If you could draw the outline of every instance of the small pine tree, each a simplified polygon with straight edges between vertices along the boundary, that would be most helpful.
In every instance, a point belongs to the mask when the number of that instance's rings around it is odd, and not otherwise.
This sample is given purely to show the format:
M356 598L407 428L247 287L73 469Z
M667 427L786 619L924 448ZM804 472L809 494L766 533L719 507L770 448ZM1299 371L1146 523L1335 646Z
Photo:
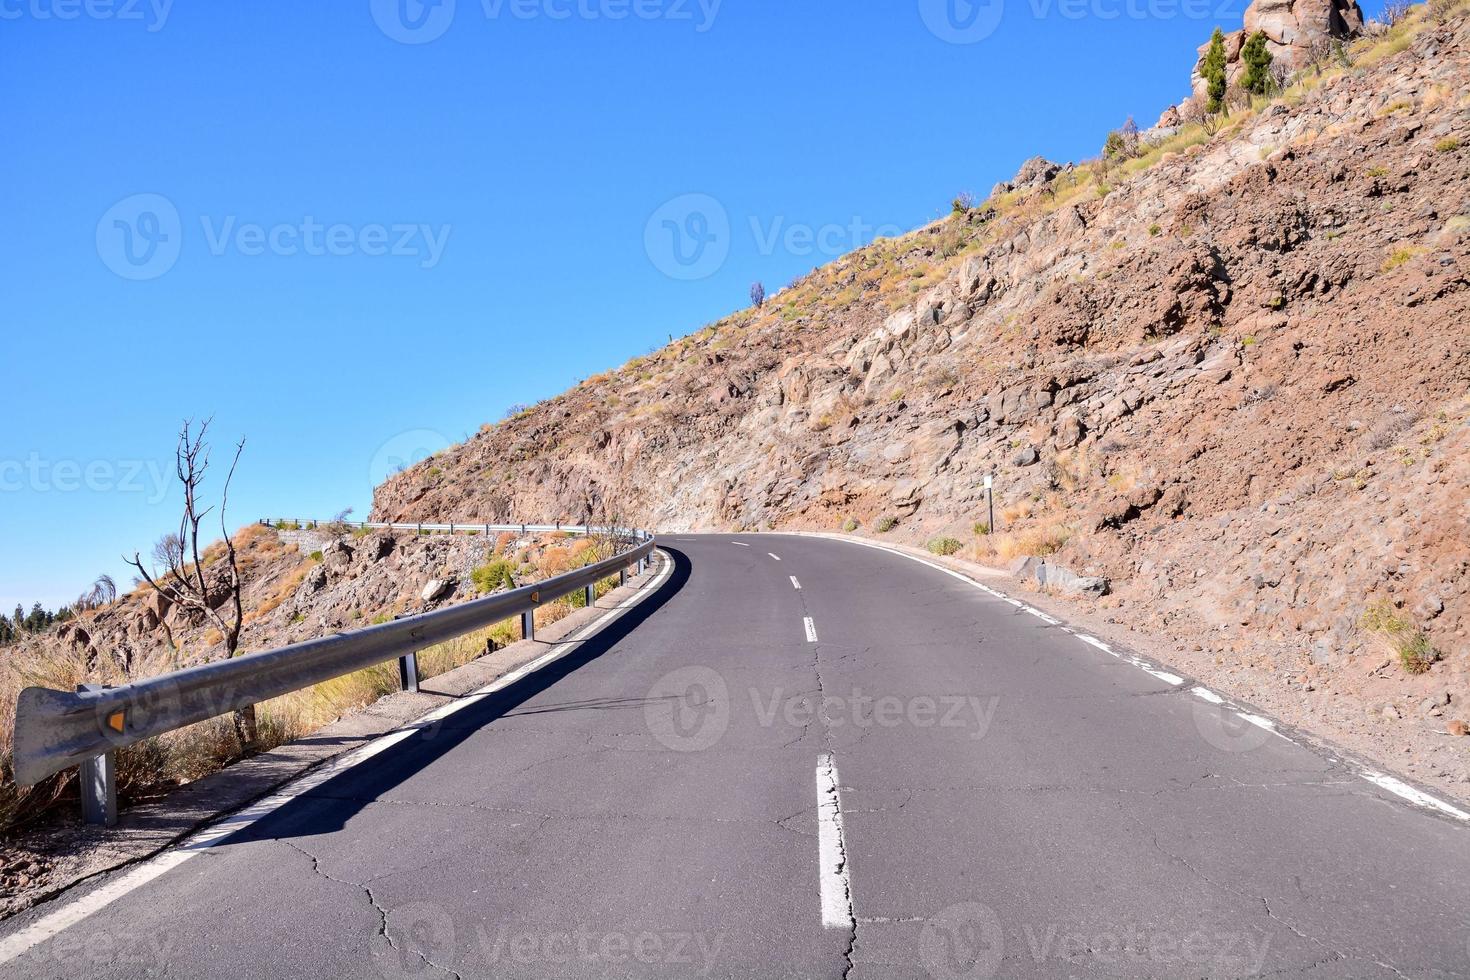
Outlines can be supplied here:
M1263 95L1270 91L1273 86L1273 78L1271 72L1272 56L1267 47L1267 37L1264 31L1257 30L1243 45L1241 51L1241 60L1245 67L1241 82L1242 88L1254 94Z
M1223 32L1217 27L1214 31L1201 67L1201 73L1206 83L1206 111L1210 113L1219 113L1224 109L1227 86L1226 70L1227 60L1225 49Z

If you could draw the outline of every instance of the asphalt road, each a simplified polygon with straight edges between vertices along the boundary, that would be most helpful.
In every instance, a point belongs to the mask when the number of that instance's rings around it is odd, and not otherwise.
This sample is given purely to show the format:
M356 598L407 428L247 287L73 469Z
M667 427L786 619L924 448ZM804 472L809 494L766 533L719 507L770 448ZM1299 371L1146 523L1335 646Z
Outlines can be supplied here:
M1247 721L1160 669L1150 670L944 572L887 552L827 539L766 535L660 538L674 565L661 586L607 629L535 674L415 732L137 888L120 886L118 874L0 926L0 939L80 901L91 914L0 966L5 977L757 977L1193 977L1434 978L1470 976L1470 825L1404 801L1367 781L1349 763Z

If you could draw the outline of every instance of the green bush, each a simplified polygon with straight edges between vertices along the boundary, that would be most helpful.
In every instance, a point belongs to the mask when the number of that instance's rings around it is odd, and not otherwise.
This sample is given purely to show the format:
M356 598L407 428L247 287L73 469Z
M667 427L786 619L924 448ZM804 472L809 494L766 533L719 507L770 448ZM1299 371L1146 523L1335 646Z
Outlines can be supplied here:
M515 588L515 583L512 562L500 559L496 559L474 569L471 574L471 579L477 593L484 594L496 591L502 588L509 589Z
M1267 37L1264 31L1257 30L1243 44L1240 54L1241 60L1245 67L1240 86L1247 91L1257 95L1267 94L1272 87L1272 79L1270 71L1272 56L1267 47Z
M324 560L324 553L320 550L316 550L310 553L309 557L312 561L321 562Z
M953 555L961 549L962 543L957 539L950 537L936 537L928 542L926 546L927 550L936 555Z
M984 521L978 521L974 523L972 530L978 536L983 536L988 535L992 532L989 523Z
M1221 112L1224 107L1227 87L1227 57L1224 45L1224 35L1220 28L1216 26L1201 67L1201 75L1206 83L1206 111L1213 114Z
M844 532L851 533L857 530L859 526L859 522L854 518L848 518L843 522L842 529Z
M885 533L891 530L898 522L896 517L886 516L876 521L875 530L879 533Z

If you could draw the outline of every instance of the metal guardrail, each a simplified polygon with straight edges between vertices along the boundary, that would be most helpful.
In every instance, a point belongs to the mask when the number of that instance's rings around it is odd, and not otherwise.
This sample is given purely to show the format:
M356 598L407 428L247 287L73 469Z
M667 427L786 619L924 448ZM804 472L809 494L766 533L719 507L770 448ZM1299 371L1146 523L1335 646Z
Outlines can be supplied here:
M622 532L633 546L610 558L531 585L383 624L197 666L111 688L85 685L75 693L30 686L19 694L15 720L13 766L16 783L26 787L73 765L82 765L83 803L90 822L115 822L115 791L112 775L112 753L142 740L397 658L403 689L417 690L416 651L520 615L524 637L534 639L534 609L583 588L591 601L594 584L615 574L624 579L630 565L643 569L656 544L653 535L639 531Z
M575 535L610 534L627 536L639 533L634 529L568 524L494 524L467 522L453 522L448 524L401 522L363 522L286 518L264 518L259 521L260 525L287 530L316 530L332 527L368 530L398 530L422 533L492 533L509 532L523 535L539 533L569 533Z

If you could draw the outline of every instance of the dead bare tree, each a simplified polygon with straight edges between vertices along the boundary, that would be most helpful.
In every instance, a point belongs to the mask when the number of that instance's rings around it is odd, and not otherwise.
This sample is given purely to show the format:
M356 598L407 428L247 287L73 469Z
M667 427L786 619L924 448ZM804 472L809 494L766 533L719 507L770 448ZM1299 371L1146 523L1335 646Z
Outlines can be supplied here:
M203 505L200 496L211 453L206 438L212 419L207 419L195 430L191 419L183 422L176 449L176 474L185 494L178 532L167 534L153 546L154 568L148 569L137 552L128 560L144 581L173 605L211 624L221 633L228 659L236 656L243 622L242 585L236 551L226 521L229 490L245 443L243 438L238 442L220 495L219 517L224 549L220 572L208 577L200 544L201 524L214 508ZM234 720L237 737L245 749L256 742L257 728L253 705L235 712Z
M103 574L96 579L89 591L82 594L72 606L78 612L100 608L115 601L117 593L115 582L109 575Z

